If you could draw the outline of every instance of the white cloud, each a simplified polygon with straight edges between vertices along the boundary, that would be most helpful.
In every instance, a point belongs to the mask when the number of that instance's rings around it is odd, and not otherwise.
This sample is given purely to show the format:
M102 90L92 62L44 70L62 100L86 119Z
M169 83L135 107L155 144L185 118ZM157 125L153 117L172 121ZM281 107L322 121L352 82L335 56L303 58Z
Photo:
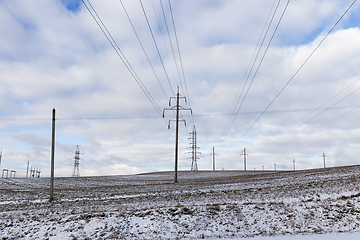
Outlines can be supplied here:
M244 84L261 33L274 1L193 1L183 0L172 5L190 100L198 135L198 142L201 152L198 169L212 169L210 149L216 146L218 169L242 169L241 151L245 146L249 153L249 169L272 169L275 161L279 169L292 169L292 159L296 159L298 168L322 167L322 153L327 152L329 166L355 164L359 148L357 144L359 109L327 125L321 126L352 109L350 108L329 110L310 121L320 110L276 113L270 111L329 107L360 87L358 81L336 97L331 98L360 77L359 64L359 27L346 28L342 26L354 26L352 15L357 14L355 5L268 110L243 137L243 135L301 65L349 5L351 1L312 1L306 0L291 2L243 104L241 110L224 140L220 143L238 94ZM51 128L51 110L56 107L57 113L56 175L69 177L72 172L73 156L77 143L84 154L80 172L85 175L126 174L158 170L173 170L175 131L167 129L167 120L174 118L174 112L166 111L166 119L162 119L129 72L83 5L75 11L71 11L59 1L43 1L34 2L8 1L0 3L0 135L0 146L3 150L2 168L17 169L19 176L25 176L27 160L41 168L43 176L49 175ZM168 107L168 99L172 93L139 2L123 1L157 75L153 73L120 3L91 0L92 4L147 89L161 110ZM174 92L179 80L159 2L153 1L160 22L158 23L150 1L143 1ZM180 128L180 169L189 170L190 166L188 136L193 124L188 114L183 112L188 128ZM360 92L355 92L335 106L356 106ZM167 1L163 1L168 24L171 20ZM280 5L273 24L278 21L285 2ZM170 37L175 44L173 28L170 24ZM265 46L276 25L272 25ZM184 84L179 92L184 96L186 90ZM113 119L96 119L104 117L121 117ZM181 106L189 107L182 99ZM166 91L166 97L158 82ZM247 84L252 80L253 71ZM177 45L173 50L177 55Z

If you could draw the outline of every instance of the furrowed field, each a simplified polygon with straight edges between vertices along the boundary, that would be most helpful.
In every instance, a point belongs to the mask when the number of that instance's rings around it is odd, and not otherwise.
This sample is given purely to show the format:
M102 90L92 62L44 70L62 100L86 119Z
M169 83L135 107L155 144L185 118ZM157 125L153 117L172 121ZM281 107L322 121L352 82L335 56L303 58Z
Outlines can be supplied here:
M0 178L0 236L4 239L159 239L240 238L260 236L315 234L349 232L356 232L360 230L360 166L343 167L290 172L278 171L219 171L179 172L179 183L174 184L174 172L160 172L136 175L69 178L55 178L55 201L49 204L49 178Z

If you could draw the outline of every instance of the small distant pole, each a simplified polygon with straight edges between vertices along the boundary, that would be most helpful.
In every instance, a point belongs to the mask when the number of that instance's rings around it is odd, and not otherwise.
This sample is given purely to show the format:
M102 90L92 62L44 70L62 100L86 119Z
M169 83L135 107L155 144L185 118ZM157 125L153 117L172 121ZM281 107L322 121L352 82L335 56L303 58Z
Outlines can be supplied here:
M293 159L293 171L295 171L295 159Z
M246 156L247 156L246 152L246 148L244 148L243 153L239 156L244 156L244 171L246 171Z
M324 168L326 168L326 154L324 152L322 156L323 156L324 165Z
M54 199L53 197L54 179L54 161L55 143L55 109L53 109L52 112L52 136L51 153L51 170L50 187L50 201L51 203Z
M264 172L264 165L262 165L262 169Z
M213 146L211 154L213 157L213 171L215 171L215 156L216 154Z
M276 172L276 163L274 163L274 168Z
M29 160L28 158L27 167L26 178L28 178L29 164Z

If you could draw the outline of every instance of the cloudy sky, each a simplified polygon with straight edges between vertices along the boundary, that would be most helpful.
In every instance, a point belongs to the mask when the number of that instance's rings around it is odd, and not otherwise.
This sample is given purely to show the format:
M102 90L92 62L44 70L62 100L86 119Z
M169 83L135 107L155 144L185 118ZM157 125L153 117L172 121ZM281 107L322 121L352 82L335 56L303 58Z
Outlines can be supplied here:
M201 170L212 170L211 148L216 147L216 168L230 170L243 169L242 151L245 147L248 154L248 169L269 169L290 170L294 158L297 169L323 168L322 154L326 152L326 166L358 164L360 153L360 89L360 3L349 0L274 0L171 0L171 9L168 0L83 0L38 0L34 1L0 0L0 147L3 153L1 168L17 170L17 176L25 176L28 159L32 167L41 168L43 177L50 175L51 119L52 108L56 109L56 137L55 176L72 176L75 147L80 144L81 158L80 175L96 175L127 174L174 169L175 127L173 120L169 131L167 123L175 117L174 111L166 110L162 119L163 109L175 106L174 98L169 102L179 88L181 97L180 105L193 111L192 117L187 110L182 111L182 118L187 122L179 124L179 170L189 170L191 166L189 136L195 124L197 132L197 142L201 152L197 167Z

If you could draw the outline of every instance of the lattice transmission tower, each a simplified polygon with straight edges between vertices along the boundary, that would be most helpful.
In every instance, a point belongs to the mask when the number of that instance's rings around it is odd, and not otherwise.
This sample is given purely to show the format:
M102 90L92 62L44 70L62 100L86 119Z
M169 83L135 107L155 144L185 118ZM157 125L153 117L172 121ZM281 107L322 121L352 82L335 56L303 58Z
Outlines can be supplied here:
M77 147L75 151L74 162L74 167L72 177L80 177L79 165L80 163L80 154L79 145L77 145Z
M189 138L191 141L191 145L190 149L192 149L192 151L190 152L188 152L192 154L192 157L189 159L192 159L191 167L191 171L198 171L197 159L199 159L198 154L202 154L198 151L199 147L197 147L197 139L196 128L194 124L193 131L189 134L191 134L191 137Z

